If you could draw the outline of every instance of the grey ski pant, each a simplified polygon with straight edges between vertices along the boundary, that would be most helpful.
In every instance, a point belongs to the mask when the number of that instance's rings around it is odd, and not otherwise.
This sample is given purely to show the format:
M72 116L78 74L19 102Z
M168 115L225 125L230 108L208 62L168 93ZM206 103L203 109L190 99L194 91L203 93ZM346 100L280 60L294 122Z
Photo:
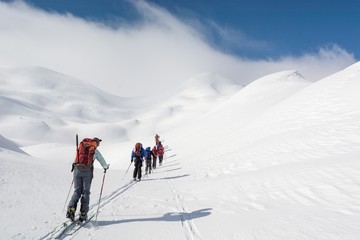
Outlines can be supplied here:
M68 205L69 209L71 207L77 208L77 204L80 198L81 198L81 203L80 212L86 212L86 214L89 210L90 194L91 185L93 176L93 168L78 168L76 166L73 174L74 184L74 192L70 201Z

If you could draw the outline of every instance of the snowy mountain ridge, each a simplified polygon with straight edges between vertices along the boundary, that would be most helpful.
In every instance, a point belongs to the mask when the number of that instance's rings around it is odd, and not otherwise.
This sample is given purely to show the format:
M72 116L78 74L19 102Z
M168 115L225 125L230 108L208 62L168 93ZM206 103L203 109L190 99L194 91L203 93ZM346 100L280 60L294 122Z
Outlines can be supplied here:
M30 104L39 108L39 112L46 111L52 112L53 115L60 114L62 118L80 115L82 121L88 119L91 121L100 120L96 114L91 114L94 108L100 113L106 114L112 118L121 119L130 114L124 110L120 111L120 107L124 108L123 104L127 101L126 99L108 94L86 82L40 67L25 67L27 68L7 69L2 69L0 76L2 84L1 89L1 95L9 98L25 105ZM105 104L109 110L101 108Z

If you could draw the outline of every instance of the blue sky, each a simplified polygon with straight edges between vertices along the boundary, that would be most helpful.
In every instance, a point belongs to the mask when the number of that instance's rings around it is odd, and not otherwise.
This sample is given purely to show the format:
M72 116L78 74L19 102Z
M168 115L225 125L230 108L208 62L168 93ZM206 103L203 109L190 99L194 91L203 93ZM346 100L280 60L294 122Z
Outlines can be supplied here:
M40 66L90 82L108 92L123 96L147 94L147 89L154 89L165 94L176 92L184 81L205 73L217 74L238 84L245 85L261 77L275 72L293 70L297 71L310 81L316 81L341 70L357 62L360 55L359 41L360 3L348 0L330 1L291 1L237 0L229 1L142 0L43 0L9 1L0 0L0 68L9 68L31 66ZM142 86L134 93L135 86Z
M251 0L152 0L147 1L165 9L182 21L197 21L202 24L208 41L215 47L225 52L248 58L277 58L284 55L300 55L304 53L316 51L320 48L335 44L353 54L356 59L360 59L360 47L358 43L360 36L360 0L354 0ZM50 11L63 13L67 12L86 19L100 21L110 25L115 21L133 22L139 19L136 9L127 0L25 0L35 6ZM227 30L226 34L218 30L219 28Z

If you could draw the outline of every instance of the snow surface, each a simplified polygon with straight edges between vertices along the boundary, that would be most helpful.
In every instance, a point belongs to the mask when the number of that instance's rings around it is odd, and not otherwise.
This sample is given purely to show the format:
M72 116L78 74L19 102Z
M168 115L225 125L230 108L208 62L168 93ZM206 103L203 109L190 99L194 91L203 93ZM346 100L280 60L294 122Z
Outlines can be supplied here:
M109 94L83 81L40 67L0 69L0 206L1 210L0 239L51 239L65 220L65 207L72 180L71 165L75 155L75 133L81 137L98 137L104 139L99 148L111 167L105 175L97 162L92 186L90 214L96 212L103 176L105 181L97 222L93 220L72 236L66 236L62 239L188 239L295 240L334 239L357 240L360 234L360 62L350 67L316 82L308 82L299 72L291 70L275 73L259 79L246 86L239 86L214 73L204 73L186 81L181 91L170 99L150 98L124 98ZM139 183L131 184L130 155L134 143L140 141L146 146L152 146L157 132L167 149L163 165Z

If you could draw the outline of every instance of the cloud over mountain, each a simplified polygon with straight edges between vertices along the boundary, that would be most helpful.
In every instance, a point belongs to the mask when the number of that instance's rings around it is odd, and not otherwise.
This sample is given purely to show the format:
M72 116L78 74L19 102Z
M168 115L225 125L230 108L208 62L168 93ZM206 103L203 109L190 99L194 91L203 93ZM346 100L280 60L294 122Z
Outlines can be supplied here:
M17 1L9 3L0 2L0 37L2 41L0 48L0 67L42 66L90 82L94 85L113 94L123 96L139 96L146 94L148 90L155 91L168 96L176 92L182 81L205 72L215 72L240 84L245 85L262 76L286 69L297 69L309 79L314 81L333 73L356 61L351 54L337 46L324 47L313 53L305 53L301 56L284 56L278 59L265 59L253 60L231 55L220 51L208 41L204 31L201 31L199 25L183 21L161 8L143 1L132 1L133 5L142 18L134 23L114 22L110 27L102 23L89 21L67 14L61 14L54 12L47 12L28 5L21 1Z

